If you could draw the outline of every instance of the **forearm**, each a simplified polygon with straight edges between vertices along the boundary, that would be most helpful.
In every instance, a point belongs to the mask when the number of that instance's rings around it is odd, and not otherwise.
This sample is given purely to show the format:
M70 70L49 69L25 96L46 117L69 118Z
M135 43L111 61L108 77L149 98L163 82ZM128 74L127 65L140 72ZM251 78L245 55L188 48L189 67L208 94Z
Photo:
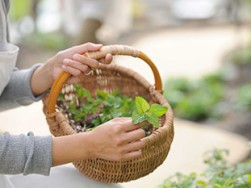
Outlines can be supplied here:
M49 63L45 63L47 64L44 64L35 70L32 76L30 84L31 86L32 91L35 96L39 95L49 89L53 83L52 69L53 69L52 65Z
M79 133L77 134L53 138L52 153L52 166L55 166L72 162L80 160L83 160L88 159L93 157L93 155L90 150L92 146L91 141L90 143L91 137L90 139L91 135L89 132Z
M32 133L27 136L24 135L14 136L7 133L0 135L0 174L20 174L18 173L29 174L36 173L40 174L49 175L50 169L53 165L54 166L70 163L75 161L88 159L95 157L91 151L92 144L91 141L91 133L86 132L82 133L52 138L51 136L43 137L35 137Z

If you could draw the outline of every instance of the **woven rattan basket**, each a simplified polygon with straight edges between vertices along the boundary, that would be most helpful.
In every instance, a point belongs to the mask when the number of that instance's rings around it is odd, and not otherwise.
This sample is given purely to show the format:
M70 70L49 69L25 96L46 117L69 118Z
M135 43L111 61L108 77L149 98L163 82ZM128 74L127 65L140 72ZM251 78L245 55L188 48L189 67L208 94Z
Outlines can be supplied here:
M80 161L77 161L73 163L78 170L85 175L96 180L109 183L126 182L140 178L154 171L157 167L163 163L167 156L174 136L173 125L173 113L171 107L162 94L162 85L159 73L153 62L142 52L130 46L116 45L109 46L104 46L100 52L93 52L85 54L86 56L97 59L103 57L107 54L118 55L125 55L140 58L149 65L153 73L155 83L152 85L143 77L136 72L130 69L114 63L107 65L100 64L100 66L89 75L84 75L80 85L91 91L93 96L95 96L95 91L98 90L112 91L117 88L121 93L130 97L141 96L150 102L158 103L168 107L168 112L159 120L160 127L150 135L142 139L145 145L142 151L142 156L136 159L121 162L117 161L109 161L98 158ZM51 133L55 136L61 136L78 133L69 125L69 119L62 113L57 105L57 98L62 89L66 85L65 82L70 75L64 72L55 80L49 95L45 96L44 101L44 110Z

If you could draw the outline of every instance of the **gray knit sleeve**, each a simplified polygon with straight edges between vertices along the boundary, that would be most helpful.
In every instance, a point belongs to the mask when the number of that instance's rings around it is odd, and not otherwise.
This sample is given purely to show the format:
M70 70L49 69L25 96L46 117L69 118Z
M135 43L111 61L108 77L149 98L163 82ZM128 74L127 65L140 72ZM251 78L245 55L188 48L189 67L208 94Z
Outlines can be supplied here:
M30 85L31 77L33 73L38 66L41 64L37 64L35 65L29 69L17 70L12 73L10 80L8 84L5 88L1 96L0 97L0 111L2 111L20 106L24 105L28 105L35 101L37 101L41 99L43 95L42 93L41 95L35 97L32 92L31 86Z
M23 173L24 175L36 173L38 174L49 175L52 162L52 136L34 136L31 132L27 135L10 135L9 133L5 133L0 135L0 174L18 174Z

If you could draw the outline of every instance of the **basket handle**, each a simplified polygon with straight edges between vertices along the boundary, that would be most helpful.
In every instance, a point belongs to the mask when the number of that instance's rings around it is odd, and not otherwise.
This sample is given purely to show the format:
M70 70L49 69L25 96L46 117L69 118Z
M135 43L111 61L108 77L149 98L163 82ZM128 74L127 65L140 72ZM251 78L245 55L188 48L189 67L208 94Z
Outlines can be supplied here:
M123 55L135 57L139 58L146 62L150 67L153 73L155 82L155 89L162 92L162 83L161 78L159 72L157 68L150 58L147 55L140 51L130 46L122 45L110 45L108 46L104 46L99 50L101 51L90 52L86 52L84 55L91 58L95 59L99 59L104 57L108 54L110 54L114 56L117 55ZM48 112L49 114L55 112L55 107L57 99L58 96L63 86L63 85L70 76L70 74L66 72L62 71L59 75L55 80L52 86L48 99L47 103L48 107Z

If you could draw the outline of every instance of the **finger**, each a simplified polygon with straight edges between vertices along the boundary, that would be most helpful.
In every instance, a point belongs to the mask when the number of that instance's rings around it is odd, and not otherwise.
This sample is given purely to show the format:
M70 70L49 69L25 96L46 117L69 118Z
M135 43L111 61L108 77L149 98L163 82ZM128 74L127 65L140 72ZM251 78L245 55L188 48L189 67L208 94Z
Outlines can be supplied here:
M146 122L139 123L137 124L133 124L132 122L132 118L126 117L117 117L119 118L115 118L109 121L114 124L120 124L122 125L122 129L127 132L135 130L140 128L144 126L150 124Z
M145 131L142 129L137 129L126 133L126 141L129 142L134 142L139 140L145 137Z
M85 73L89 72L91 70L88 66L88 65L83 64L77 61L76 61L70 59L66 59L63 61L63 65L67 67L71 67L72 68L77 69L82 72Z
M73 47L73 49L76 53L81 54L83 54L89 51L97 51L101 49L103 45L102 44L86 43L84 44Z
M65 72L67 72L76 77L80 75L81 75L82 72L78 69L72 68L73 67L63 65L62 68Z
M145 145L144 142L139 140L140 141L137 141L129 143L125 146L125 150L127 153L129 152L138 151L136 150L141 150L144 146Z
M126 128L124 130L128 132L141 128L147 125L149 125L149 123L145 121L146 122L137 123L139 124L134 124L133 125L132 120L130 117L131 121L125 123L127 124L123 127Z
M98 59L99 62L105 64L110 64L112 62L113 58L114 57L110 54L107 54L105 57L105 58Z
M86 65L93 69L96 69L98 67L99 63L97 60L89 58L85 56L79 54L75 54L74 56L73 54L73 60L74 60L81 63Z
M122 161L126 161L130 160L135 159L141 156L142 152L140 151L135 151L128 153L124 158Z
M124 155L123 160L129 160L137 158L141 156L142 154L142 150L140 149L138 150L134 150L129 152Z
M135 129L135 127L132 123L132 119L128 117L118 117L116 118L115 118L109 121L111 123L116 125L120 125L122 129L122 130L126 132L131 131Z

